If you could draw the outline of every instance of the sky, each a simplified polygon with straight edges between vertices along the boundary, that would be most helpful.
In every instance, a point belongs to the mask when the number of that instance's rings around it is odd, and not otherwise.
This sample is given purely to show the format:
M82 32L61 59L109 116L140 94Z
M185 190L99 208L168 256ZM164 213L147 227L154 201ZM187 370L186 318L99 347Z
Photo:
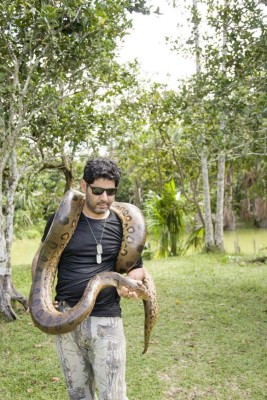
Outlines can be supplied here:
M177 27L183 17L178 9L173 8L168 4L168 0L154 0L153 3L160 4L160 9L161 15L153 13L149 15L142 15L138 13L130 14L133 19L133 28L130 34L126 37L125 42L121 47L119 55L119 62L126 62L132 61L137 58L140 65L142 75L146 78L159 82L168 84L170 87L175 86L177 79L185 77L195 72L194 62L179 55L170 49L170 45L166 44L165 37L168 36L174 37L185 36L188 32L181 28Z

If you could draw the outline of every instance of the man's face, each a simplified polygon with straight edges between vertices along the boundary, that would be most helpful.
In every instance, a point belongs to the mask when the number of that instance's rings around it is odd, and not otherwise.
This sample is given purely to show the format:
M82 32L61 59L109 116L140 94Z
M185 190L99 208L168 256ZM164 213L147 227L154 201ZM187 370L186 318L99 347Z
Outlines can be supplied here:
M115 198L115 191L112 190L115 189L115 183L113 180L109 180L101 178L95 180L92 184L88 184L84 181L82 181L82 187L86 195L85 207L89 213L99 217L104 214L106 214L109 209ZM100 190L102 189L107 189L107 191ZM99 195L102 191L104 192ZM96 194L92 193L95 192Z

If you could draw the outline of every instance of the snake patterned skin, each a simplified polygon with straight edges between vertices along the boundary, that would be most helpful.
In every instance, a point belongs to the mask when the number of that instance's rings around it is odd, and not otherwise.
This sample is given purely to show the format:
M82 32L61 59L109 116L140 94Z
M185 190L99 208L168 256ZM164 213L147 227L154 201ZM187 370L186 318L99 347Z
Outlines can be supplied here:
M140 257L143 249L146 237L146 227L142 213L136 206L126 203L114 202L111 208L118 216L122 222L123 238L119 254L116 263L116 272L102 272L89 281L82 297L78 303L71 309L62 313L55 308L52 301L55 276L59 260L64 249L75 231L81 213L84 205L85 195L77 190L69 190L65 195L57 211L47 236L41 248L31 287L29 302L30 314L35 325L44 332L51 334L63 334L71 331L91 313L98 293L107 286L113 286L117 288L125 286L130 290L136 292L139 298L143 300L145 316L144 349L143 354L147 351L152 330L158 316L158 306L155 286L151 276L145 268L145 275L142 285L133 280L121 275L121 273L129 272Z

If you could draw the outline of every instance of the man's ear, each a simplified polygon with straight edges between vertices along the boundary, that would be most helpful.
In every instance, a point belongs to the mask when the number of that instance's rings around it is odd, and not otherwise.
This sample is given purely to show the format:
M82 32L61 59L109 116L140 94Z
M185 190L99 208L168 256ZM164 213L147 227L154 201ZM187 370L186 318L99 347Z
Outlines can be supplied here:
M87 184L84 179L82 179L80 184L82 192L85 193L86 193Z

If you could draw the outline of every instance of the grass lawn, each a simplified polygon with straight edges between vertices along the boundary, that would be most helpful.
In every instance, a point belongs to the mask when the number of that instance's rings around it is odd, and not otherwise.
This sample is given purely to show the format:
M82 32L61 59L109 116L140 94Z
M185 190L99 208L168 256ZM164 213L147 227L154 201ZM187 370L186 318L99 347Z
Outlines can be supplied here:
M267 398L267 266L242 262L233 257L200 254L154 261L146 261L145 265L152 274L157 287L160 310L160 317L152 335L151 345L146 355L141 354L143 347L143 307L141 301L123 300L122 305L128 350L127 370L128 396L129 400L191 400L195 399L244 400L263 400ZM43 333L33 326L29 315L16 305L19 318L14 324L0 320L1 348L0 379L0 400L24 400L29 399L64 400L68 399L63 378L55 355L53 337ZM13 279L16 286L23 294L28 295L30 284L30 266L14 266Z

